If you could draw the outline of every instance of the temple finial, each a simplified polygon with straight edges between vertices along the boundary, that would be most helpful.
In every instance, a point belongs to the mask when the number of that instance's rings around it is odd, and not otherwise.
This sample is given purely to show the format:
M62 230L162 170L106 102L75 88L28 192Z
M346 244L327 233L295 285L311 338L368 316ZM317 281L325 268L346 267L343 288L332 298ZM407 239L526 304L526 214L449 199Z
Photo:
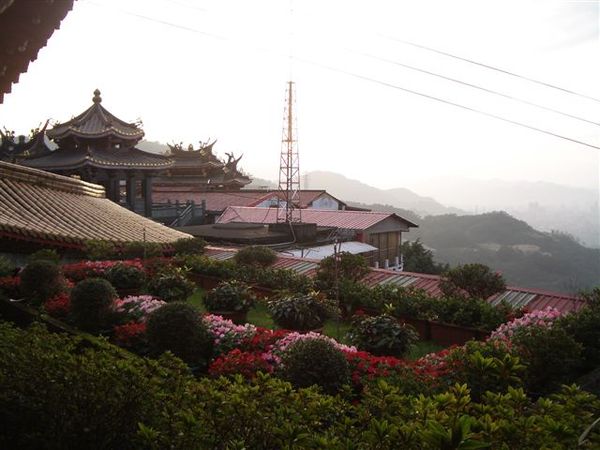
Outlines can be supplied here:
M99 89L95 89L94 92L93 102L96 103L101 103L102 99L100 95L101 93Z

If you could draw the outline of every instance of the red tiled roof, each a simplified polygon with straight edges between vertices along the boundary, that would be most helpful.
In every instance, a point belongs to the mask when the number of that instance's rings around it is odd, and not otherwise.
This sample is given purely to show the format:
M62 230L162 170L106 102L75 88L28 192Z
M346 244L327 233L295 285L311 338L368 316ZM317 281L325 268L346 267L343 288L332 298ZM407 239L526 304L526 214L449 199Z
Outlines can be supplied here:
M585 304L584 300L576 296L541 290L516 287L507 287L506 291L492 296L486 300L494 306L503 300L515 307L525 307L531 311L544 309L548 307L554 307L562 313L567 313L581 309ZM372 269L362 281L368 286L373 287L377 285L392 284L403 287L409 287L423 290L432 296L437 297L441 295L441 291L439 287L441 276L408 272L400 272L383 269ZM308 276L314 276L318 270L319 262L311 259L279 255L273 267L290 269ZM222 260L231 258L237 250L231 248L207 247L206 253L209 257Z
M314 209L303 209L301 213L302 215L302 221L309 223L315 223L319 226L358 230L366 230L386 219L391 218L403 222L406 227L416 227L417 225L393 213L365 211L328 210ZM217 220L217 223L239 222L256 223L277 223L277 211L274 207L266 211L265 208L237 207L228 207Z
M180 186L156 185L153 189L153 198L158 202L164 203L169 201L173 202L178 201L182 203L189 201L199 204L204 200L208 211L223 211L230 206L256 206L269 199L280 195L278 191L252 190L228 191L199 191L193 186ZM301 208L307 208L316 200L323 195L328 193L324 190L302 190L299 194ZM336 199L339 203L344 203Z

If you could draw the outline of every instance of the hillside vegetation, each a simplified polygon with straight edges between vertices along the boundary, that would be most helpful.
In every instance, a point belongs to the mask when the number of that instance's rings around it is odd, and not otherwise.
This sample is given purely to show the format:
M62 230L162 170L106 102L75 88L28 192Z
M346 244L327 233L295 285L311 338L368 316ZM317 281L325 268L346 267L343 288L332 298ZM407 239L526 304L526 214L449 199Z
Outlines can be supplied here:
M480 263L485 264L502 273L509 285L550 290L570 293L600 285L600 250L585 247L568 234L556 232L542 232L533 228L525 222L517 219L504 212L497 212L475 215L460 216L453 214L419 217L409 211L382 205L354 204L375 210L394 212L417 223L420 227L404 234L404 239L413 241L419 238L423 244L434 252L436 261L453 265L469 263Z

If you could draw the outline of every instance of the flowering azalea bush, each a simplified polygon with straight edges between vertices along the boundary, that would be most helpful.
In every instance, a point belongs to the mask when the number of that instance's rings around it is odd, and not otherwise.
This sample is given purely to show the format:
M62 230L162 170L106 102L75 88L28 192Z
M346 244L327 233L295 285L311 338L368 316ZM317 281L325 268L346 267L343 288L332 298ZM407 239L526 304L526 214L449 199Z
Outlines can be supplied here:
M114 326L114 342L118 345L134 351L146 346L146 322L141 322L132 321L121 325Z
M235 348L240 346L242 342L253 337L256 332L256 328L253 324L237 325L230 320L224 319L221 316L208 314L202 317L202 319L214 340L214 350L216 354L224 354Z
M15 277L9 276L0 277L0 292L10 298L20 298L20 289L21 281L20 277L16 276Z
M57 318L65 318L70 312L71 305L70 302L70 296L67 292L63 292L45 301L43 305L45 311L51 316Z
M119 260L95 261L84 261L76 263L63 265L62 269L64 276L71 280L77 282L92 277L104 277L107 271L117 264L121 264L127 266L131 266L142 270L145 268L139 259L132 259L134 260L117 261Z
M517 331L528 328L533 326L547 328L551 327L554 321L561 316L561 312L554 308L548 307L545 309L531 312L509 322L501 325L491 334L490 339L511 340Z
M138 296L128 296L122 299L116 299L113 303L113 309L115 312L124 314L129 318L137 322L145 322L150 314L167 303L150 295L140 295Z
M239 349L234 349L228 353L219 357L213 362L209 368L209 374L216 377L240 374L247 379L251 379L255 378L258 372L268 373L272 373L275 368L271 361L267 360L264 353L242 351Z

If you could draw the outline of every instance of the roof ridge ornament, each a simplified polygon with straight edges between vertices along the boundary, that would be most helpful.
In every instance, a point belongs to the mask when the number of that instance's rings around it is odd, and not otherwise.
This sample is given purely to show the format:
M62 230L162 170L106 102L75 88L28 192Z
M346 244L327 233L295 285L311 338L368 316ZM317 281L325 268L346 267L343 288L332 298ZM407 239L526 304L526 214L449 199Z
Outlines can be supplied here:
M97 104L101 103L102 99L100 95L101 93L99 89L95 89L93 93L94 94L93 101L96 105Z

